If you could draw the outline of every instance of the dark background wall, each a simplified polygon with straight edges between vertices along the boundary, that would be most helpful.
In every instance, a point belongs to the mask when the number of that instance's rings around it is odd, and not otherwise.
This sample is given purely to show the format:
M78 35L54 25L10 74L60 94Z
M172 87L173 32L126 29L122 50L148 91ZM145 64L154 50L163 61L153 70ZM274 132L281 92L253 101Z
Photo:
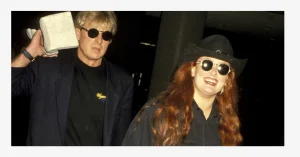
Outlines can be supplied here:
M283 12L265 12L208 12L206 24L204 28L203 37L213 34L222 34L228 37L232 44L235 54L239 58L248 58L248 62L244 71L238 79L238 84L240 88L240 98L239 109L242 128L241 129L244 139L243 145L250 146L280 146L284 145L284 42L284 33ZM134 115L147 100L154 61L159 30L162 12L136 12L120 11L116 13L118 17L118 32L107 52L106 57L113 62L120 66L134 77L135 82L134 105ZM38 28L38 19L42 16L55 13L57 12L22 12L14 11L12 14L12 39L11 43L12 51L12 58L17 54L22 47L27 45L29 42L25 32L25 28ZM12 145L25 145L27 131L29 108L29 97L12 97ZM154 44L151 46L143 45L142 42ZM72 12L74 17L77 12Z

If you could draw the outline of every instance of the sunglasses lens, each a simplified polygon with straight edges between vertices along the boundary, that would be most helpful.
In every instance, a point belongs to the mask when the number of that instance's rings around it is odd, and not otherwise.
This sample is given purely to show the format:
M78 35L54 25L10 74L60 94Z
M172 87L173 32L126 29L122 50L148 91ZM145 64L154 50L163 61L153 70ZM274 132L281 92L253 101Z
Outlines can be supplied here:
M111 32L107 31L106 31L102 33L102 36L103 40L109 41L113 38L113 34Z
M88 31L88 36L91 38L96 38L98 36L99 32L97 29L93 28Z
M228 73L230 69L228 65L224 64L220 64L218 67L218 70L219 74L224 75L228 74Z
M203 60L202 63L202 69L206 71L208 71L212 69L213 63L212 61L208 60Z

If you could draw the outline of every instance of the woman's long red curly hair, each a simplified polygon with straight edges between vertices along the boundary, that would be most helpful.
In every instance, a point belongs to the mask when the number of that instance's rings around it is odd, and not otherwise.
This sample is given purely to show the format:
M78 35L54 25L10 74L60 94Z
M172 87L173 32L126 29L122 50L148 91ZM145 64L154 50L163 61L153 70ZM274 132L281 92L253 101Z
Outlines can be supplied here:
M193 118L192 105L194 90L191 72L192 67L196 65L195 62L190 62L181 66L176 72L173 80L166 90L156 97L152 103L143 107L140 113L141 116L142 111L152 105L160 104L153 118L152 129L154 137L154 145L180 145L183 139L188 133L190 129L190 125ZM236 112L237 106L237 86L235 80L235 74L233 69L228 75L228 79L227 79L223 94L217 95L216 98L219 110L221 116L219 126L219 134L221 139L222 145L229 146L235 145L239 145L242 141L242 137L240 133L240 122ZM138 122L141 120L139 115Z

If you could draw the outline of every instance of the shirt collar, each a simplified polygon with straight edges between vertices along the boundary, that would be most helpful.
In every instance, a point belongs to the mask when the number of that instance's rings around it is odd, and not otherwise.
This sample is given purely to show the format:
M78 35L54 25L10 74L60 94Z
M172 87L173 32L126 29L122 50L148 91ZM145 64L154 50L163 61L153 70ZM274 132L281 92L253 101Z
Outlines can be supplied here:
M218 105L216 99L213 103L212 109L210 115L213 116L219 116L220 115ZM201 109L201 107L200 109L198 105L195 101L194 99L192 103L192 108L194 109L198 109L203 112Z

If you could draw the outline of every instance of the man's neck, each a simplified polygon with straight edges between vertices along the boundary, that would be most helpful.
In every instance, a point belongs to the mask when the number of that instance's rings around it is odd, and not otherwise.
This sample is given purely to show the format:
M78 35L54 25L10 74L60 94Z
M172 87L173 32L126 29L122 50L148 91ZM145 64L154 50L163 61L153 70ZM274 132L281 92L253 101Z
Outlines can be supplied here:
M89 66L90 67L96 67L100 66L102 62L102 58L101 58L97 60L90 60L85 56L81 53L77 53L78 58L85 64Z

